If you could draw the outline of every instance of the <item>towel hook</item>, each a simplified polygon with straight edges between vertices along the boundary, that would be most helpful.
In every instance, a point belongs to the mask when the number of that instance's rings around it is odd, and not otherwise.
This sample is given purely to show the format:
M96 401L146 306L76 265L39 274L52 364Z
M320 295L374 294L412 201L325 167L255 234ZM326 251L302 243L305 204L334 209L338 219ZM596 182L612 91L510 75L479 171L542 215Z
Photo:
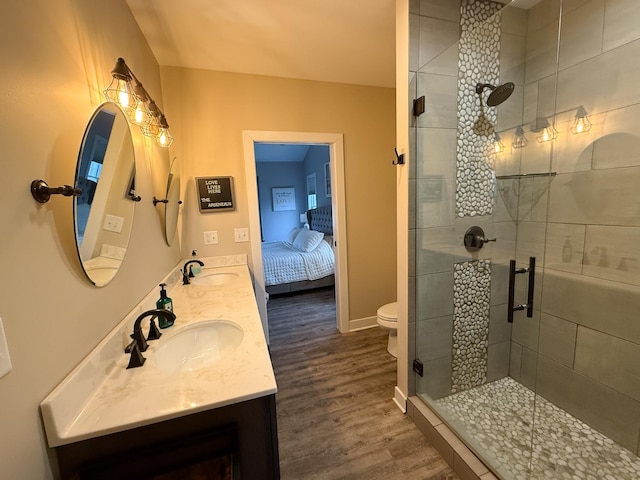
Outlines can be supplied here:
M404 153L402 154L398 154L397 148L394 148L395 153L396 157L396 160L391 162L394 165L401 165L405 163L404 157Z

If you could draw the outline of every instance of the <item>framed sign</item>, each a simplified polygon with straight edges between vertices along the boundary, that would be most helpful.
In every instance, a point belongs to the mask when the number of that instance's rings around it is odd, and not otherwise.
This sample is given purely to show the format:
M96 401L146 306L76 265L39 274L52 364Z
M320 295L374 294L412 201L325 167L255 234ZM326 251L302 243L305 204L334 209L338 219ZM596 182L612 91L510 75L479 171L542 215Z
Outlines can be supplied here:
M233 188L232 177L196 177L196 190L198 197L198 203L200 212L226 211L235 209L233 194Z
M295 188L291 187L287 187L285 188L272 188L273 211L285 211L296 210Z

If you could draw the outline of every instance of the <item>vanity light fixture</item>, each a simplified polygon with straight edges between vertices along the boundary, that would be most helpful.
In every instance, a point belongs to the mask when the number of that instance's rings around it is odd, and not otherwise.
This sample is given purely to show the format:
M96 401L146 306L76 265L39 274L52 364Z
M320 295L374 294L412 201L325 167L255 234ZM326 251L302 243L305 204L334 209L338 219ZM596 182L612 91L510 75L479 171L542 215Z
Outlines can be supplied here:
M144 135L152 138L160 147L169 147L173 142L173 138L169 132L169 126L165 116L148 93L136 76L126 64L124 58L118 58L115 66L111 72L112 82L103 92L107 100L119 104L125 112L130 122L140 127Z
M527 145L528 141L524 134L524 130L523 130L522 126L518 126L515 131L515 133L512 142L512 148L518 149L521 148L525 147Z
M548 120L546 118L541 121L541 126L539 130L539 134L537 137L538 143L544 143L556 139L558 133L554 126L549 124Z
M500 153L504 151L504 146L502 142L501 143L501 138L498 133L494 133L494 137L492 149L493 153Z
M592 125L588 118L587 113L583 106L579 106L577 110L575 116L575 120L573 125L571 129L570 129L573 134L585 133L589 131Z

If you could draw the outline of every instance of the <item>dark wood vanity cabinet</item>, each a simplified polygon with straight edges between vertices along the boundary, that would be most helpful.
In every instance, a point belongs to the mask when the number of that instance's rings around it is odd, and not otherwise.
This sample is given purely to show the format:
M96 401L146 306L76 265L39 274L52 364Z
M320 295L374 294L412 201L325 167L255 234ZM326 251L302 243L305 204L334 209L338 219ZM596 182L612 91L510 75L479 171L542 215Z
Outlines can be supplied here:
M54 451L58 469L58 478L65 480L122 480L126 479L147 480L275 480L280 478L275 405L275 394L129 430L56 447Z

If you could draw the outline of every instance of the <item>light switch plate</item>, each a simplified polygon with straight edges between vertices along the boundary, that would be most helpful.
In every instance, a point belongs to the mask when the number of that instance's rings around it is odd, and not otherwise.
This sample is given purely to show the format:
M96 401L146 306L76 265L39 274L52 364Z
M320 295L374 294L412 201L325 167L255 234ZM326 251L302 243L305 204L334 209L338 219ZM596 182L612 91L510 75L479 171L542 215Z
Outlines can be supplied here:
M124 219L125 218L117 216L106 214L103 226L104 230L110 231L118 233L121 233L123 227Z
M203 232L204 240L204 244L208 245L213 244L218 244L218 232L216 231L205 231Z
M12 366L3 326L1 317L0 320L0 379L7 374L12 370Z
M243 242L248 242L249 240L248 228L235 228L234 231L234 238L236 243Z

